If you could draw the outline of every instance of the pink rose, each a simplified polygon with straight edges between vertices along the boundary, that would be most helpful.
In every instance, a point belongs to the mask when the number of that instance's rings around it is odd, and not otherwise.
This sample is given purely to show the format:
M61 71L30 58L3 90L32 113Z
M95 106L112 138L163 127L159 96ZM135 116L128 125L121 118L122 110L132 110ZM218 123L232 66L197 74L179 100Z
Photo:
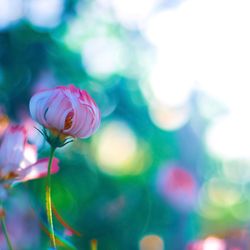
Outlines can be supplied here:
M48 157L37 161L37 151L35 146L27 143L27 134L25 129L21 126L10 125L4 134L2 142L0 146L0 179L2 187L0 189L7 187L17 182L21 182L42 177L47 175ZM53 161L51 171L52 173L56 173L59 169L58 164L58 159L54 158Z
M31 98L30 103L30 112L33 119L52 132L61 135L83 138L89 137L91 135L96 131L100 124L100 112L95 102L85 90L81 90L72 85L66 87L62 86L38 92Z

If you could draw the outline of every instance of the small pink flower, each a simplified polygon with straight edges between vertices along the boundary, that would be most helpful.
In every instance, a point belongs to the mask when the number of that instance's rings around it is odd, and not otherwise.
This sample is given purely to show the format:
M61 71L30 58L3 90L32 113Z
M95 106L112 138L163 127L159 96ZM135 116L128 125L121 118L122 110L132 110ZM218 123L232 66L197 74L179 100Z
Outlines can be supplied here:
M62 86L47 90L40 91L33 96L30 101L30 110L32 118L46 128L55 133L68 136L83 138L89 137L91 135L96 131L100 124L100 112L97 106L94 101L90 96L85 90L81 90L72 85L66 87Z
M4 135L2 142L0 146L0 182L2 186L0 189L3 189L3 187L8 187L17 182L21 182L42 177L47 175L48 158L42 159L37 161L37 154L36 147L27 143L27 135L25 128L21 126L10 125ZM51 171L52 173L56 173L59 169L58 164L58 159L54 158Z

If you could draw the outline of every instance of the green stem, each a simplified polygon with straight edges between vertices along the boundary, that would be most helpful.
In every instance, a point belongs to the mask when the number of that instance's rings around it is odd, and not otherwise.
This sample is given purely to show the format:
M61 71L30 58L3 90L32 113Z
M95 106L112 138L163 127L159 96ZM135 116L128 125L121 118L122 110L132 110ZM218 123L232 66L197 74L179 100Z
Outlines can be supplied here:
M55 152L55 148L53 147L51 147L50 155L49 159L47 176L46 191L46 209L48 222L50 227L51 235L51 243L53 248L56 249L56 245L54 229L53 224L52 210L51 199L51 172L52 160Z
M7 245L8 243L8 247L10 250L14 250L13 249L9 236L6 225L5 221L5 217L3 214L1 217L1 224L3 231L4 235L6 239Z

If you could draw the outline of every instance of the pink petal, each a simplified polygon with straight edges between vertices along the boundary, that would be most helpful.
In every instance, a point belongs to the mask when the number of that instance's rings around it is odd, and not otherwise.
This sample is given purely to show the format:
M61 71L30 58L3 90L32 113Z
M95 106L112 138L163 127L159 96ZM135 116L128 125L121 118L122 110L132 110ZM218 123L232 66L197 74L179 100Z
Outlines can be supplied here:
M6 172L11 171L15 171L23 159L23 152L26 141L26 131L23 126L20 126L12 125L10 126L9 126L4 135L0 148L0 166L5 169Z
M58 92L56 96L51 100L46 115L46 120L49 126L50 127L55 128L60 131L61 131L64 129L65 125L65 121L68 114L68 113L72 111L71 103L62 91L57 90Z
M35 163L37 160L37 149L36 145L31 145L33 144L26 143L24 147L23 154L23 159L21 163L20 162L20 167L25 168L30 165Z
M72 126L68 129L64 131L66 133L77 137L84 138L88 137L95 132L98 127L99 127L100 121L100 114L99 110L94 101L86 91L78 89L72 86L70 86L68 91L66 92L65 90L65 93L70 100L70 101L72 105L74 115L72 121Z
M57 92L56 90L44 90L46 91L41 91L37 93L31 98L29 108L30 108L30 112L33 119L42 125L46 127L48 127L48 124L45 118L45 115L49 106L50 105L49 100L53 99Z
M34 179L41 178L47 176L47 170L48 166L49 158L45 158L39 160L35 163L31 165L24 169L19 169L18 174L19 172L19 177L20 179L18 181L22 182ZM57 158L53 158L51 169L51 174L57 173L59 170L59 168L58 164L59 160Z
M82 124L76 133L76 136L82 138L86 138L93 134L96 131L100 124L100 113L97 107L93 106L92 107L84 105L84 107L82 104L81 109L82 110L87 108L85 119L82 120L80 124Z

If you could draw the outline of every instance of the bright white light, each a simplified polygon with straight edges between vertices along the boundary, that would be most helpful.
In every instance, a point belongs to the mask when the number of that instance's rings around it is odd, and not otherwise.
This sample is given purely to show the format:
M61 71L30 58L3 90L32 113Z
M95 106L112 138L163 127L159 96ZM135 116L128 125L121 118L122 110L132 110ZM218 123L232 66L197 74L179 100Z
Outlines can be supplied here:
M3 28L4 28L13 22L14 22L21 18L23 14L22 4L22 0L0 0L0 29Z
M193 89L197 88L207 93L223 103L230 109L234 111L243 107L250 106L250 101L248 87L250 80L250 74L249 70L250 60L250 37L247 32L250 27L250 14L249 16L250 2L247 0L239 0L236 5L234 0L190 0L185 2L177 8L163 11L152 17L145 27L144 32L146 36L156 48L156 58L150 79L150 87L158 100L173 104L178 103L183 99L184 101Z
M97 37L90 39L84 43L82 51L83 64L87 69L90 74L97 75L106 76L111 74L117 71L122 69L126 61L123 55L123 50L122 45L118 39L107 37Z
M191 75L191 71L188 65L183 65L183 62L177 60L177 55L172 55L173 60L168 60L169 56L165 51L160 51L157 60L154 65L152 69L151 75L149 81L149 87L154 98L158 101L163 104L171 107L175 107L183 105L187 102L191 92L193 84L192 76Z
M148 83L149 92L152 92L153 96L160 102L166 105L173 107L180 106L187 102L194 85L194 78L192 62L192 51L190 50L191 44L189 36L192 36L192 34L187 35L183 22L183 17L185 8L182 6L176 9L171 9L156 15L151 19L145 30L145 34L151 42L155 45L156 51L156 57L151 72Z
M135 27L143 23L149 16L160 2L163 2L160 0L135 0L137 1L131 0L99 0L99 2L105 6L110 7L111 7L115 15L120 22L124 25L131 28Z
M237 115L230 115L222 117L216 120L214 124L209 128L206 134L206 143L210 152L218 157L222 157L224 159L237 159L241 158L250 159L250 131L249 129L250 125L250 121L246 115L241 116Z
M198 6L202 12L197 17L201 18L202 22L197 28L199 35L195 37L197 40L196 46L197 51L196 56L197 79L199 83L200 88L228 105L229 108L234 110L248 104L249 100L246 90L250 79L250 74L248 67L250 60L250 38L247 32L249 28L249 23L250 19L248 11L250 7L250 2L245 0L240 0L236 6L233 0L228 1L224 0L218 1L213 0L211 1L204 1L205 5L199 4ZM212 16L214 18L208 18Z
M59 24L60 20L63 10L64 1L62 0L30 0L30 1L27 5L27 17L34 25L42 27L54 27Z
M202 250L226 250L226 244L224 240L214 237L211 236L206 239L205 239Z

